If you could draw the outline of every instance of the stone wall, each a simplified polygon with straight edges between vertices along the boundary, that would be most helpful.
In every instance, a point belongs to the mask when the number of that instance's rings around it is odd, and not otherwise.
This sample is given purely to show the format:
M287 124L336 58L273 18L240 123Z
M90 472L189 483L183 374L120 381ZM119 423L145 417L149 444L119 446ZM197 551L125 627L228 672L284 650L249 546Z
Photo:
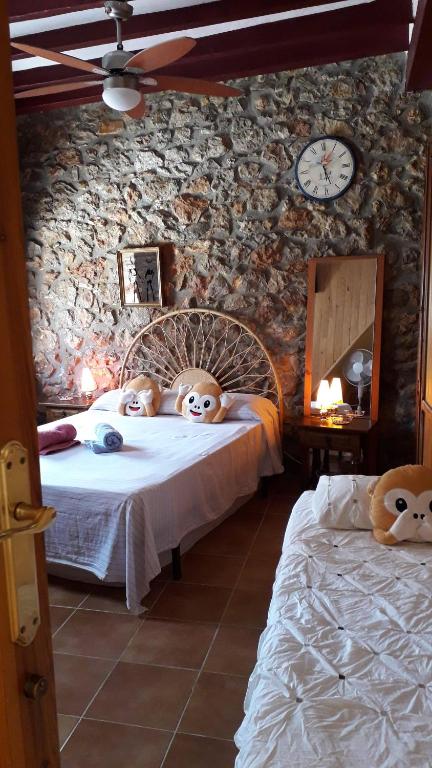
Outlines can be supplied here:
M287 414L301 412L303 384L307 261L309 257L384 252L386 257L381 412L384 422L409 435L414 427L424 163L426 141L431 133L431 94L408 95L403 92L403 54L240 80L245 96L227 101L169 94L152 95L150 116L140 120L120 119L100 104L25 116L19 119L23 195L35 361L40 388L47 396L75 388L83 359L95 370L100 388L114 385L124 350L133 336L158 311L120 308L116 254L123 246L161 244L165 308L205 306L228 312L252 326L272 352L282 377ZM325 205L308 202L298 191L294 177L295 158L306 141L325 132L348 138L357 150L358 169L354 185L341 199Z

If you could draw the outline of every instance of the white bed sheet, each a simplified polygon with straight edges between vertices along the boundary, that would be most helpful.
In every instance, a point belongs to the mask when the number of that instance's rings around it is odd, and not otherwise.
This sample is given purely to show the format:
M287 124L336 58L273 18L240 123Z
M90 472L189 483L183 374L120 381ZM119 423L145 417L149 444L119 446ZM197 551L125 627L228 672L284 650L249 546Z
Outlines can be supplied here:
M256 490L260 476L282 471L277 449L277 435L271 424L258 421L230 421L216 425L192 424L179 416L159 416L152 418L132 418L109 412L88 411L60 421L74 424L80 441L93 436L96 423L107 422L123 434L124 446L121 452L95 455L84 444L56 454L40 457L43 501L57 509L57 520L45 533L48 562L70 565L90 571L103 581L126 583L127 605L132 612L142 611L140 601L148 591L150 582L160 571L158 553L177 546L189 532L221 516L239 496L251 494ZM269 446L273 433L275 443ZM55 426L55 421L44 428Z
M430 544L406 543L399 547L385 547L375 541L371 532L334 530L319 527L314 520L311 505L312 491L300 497L291 515L277 572L266 628L260 639L257 664L250 678L245 704L245 718L234 739L240 750L235 768L353 768L432 768L432 548Z

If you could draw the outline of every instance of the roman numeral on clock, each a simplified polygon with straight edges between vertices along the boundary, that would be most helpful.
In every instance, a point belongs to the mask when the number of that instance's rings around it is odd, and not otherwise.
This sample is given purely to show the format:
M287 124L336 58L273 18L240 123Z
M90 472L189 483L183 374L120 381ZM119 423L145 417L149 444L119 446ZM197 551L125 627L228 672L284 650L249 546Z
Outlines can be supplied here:
M304 183L304 187L307 188L310 186L311 182L311 180L309 179Z
M318 186L315 186L313 190L313 194L317 194L318 192Z
M349 177L346 175L341 173L340 176L340 178L344 180L348 180Z

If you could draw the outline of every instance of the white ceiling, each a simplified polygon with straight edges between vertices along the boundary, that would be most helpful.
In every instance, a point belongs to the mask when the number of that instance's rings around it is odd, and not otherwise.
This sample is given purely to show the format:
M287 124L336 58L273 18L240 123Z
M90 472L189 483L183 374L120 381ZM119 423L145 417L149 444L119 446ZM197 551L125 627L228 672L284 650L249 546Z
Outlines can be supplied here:
M336 0L327 4L245 19L182 30L165 34L134 38L128 49L136 51L164 41L183 36L189 36L196 39L241 29L251 28L259 25L343 9L375 2L375 0ZM16 38L24 36L27 43L31 44L31 34L103 20L105 16L103 8L88 10L14 23L10 25L11 38ZM139 15L177 8L201 5L215 0L134 0L134 14ZM113 22L113 43L64 51L68 54L86 60L100 58L115 47L115 27ZM14 60L12 64L13 72L48 66L57 66L57 64L39 57L30 57ZM125 47L127 50L127 22L124 26Z

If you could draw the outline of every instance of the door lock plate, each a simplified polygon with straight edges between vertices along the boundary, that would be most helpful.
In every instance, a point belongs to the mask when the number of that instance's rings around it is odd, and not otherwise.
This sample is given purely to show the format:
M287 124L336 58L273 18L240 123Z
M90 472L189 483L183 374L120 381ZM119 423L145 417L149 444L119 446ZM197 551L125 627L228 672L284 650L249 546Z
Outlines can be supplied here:
M36 561L33 535L42 531L51 524L55 516L55 509L48 507L32 507L31 502L31 490L27 450L18 441L11 441L4 446L0 452L0 542L3 548L6 572L11 637L12 641L24 646L31 644L40 624L40 617Z

